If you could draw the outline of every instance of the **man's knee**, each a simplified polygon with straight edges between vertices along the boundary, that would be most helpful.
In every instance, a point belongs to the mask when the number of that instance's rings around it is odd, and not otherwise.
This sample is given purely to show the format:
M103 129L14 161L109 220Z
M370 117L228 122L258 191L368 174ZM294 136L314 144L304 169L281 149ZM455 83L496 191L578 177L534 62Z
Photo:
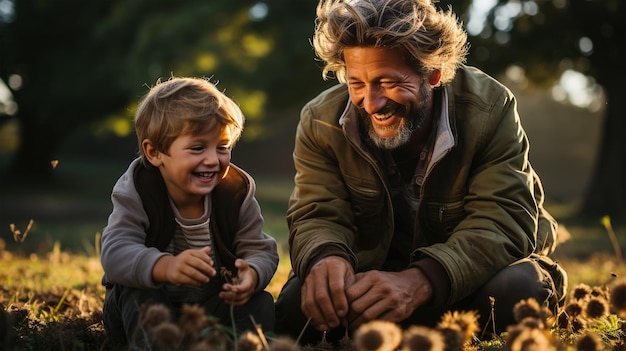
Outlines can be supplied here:
M531 298L536 300L541 305L554 311L562 299L561 292L563 288L555 286L553 275L546 267L533 258L526 258L513 263L496 274L480 288L474 296L474 303L478 308L481 315L481 320L484 324L492 315L495 319L496 329L500 332L505 330L508 326L516 323L513 313L513 309L518 302ZM562 286L564 282L556 282ZM566 280L566 276L560 278Z

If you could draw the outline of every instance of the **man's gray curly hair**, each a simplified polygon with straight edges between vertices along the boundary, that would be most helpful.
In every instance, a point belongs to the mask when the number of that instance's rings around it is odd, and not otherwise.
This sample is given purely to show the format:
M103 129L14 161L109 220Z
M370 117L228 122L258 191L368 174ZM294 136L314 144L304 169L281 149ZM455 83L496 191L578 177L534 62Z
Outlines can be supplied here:
M420 74L425 75L436 70L441 70L440 84L444 84L452 80L459 65L464 63L468 50L467 35L457 18L451 10L445 11L436 9L431 0L320 0L318 5L313 44L317 56L326 63L322 73L323 79L328 79L332 71L340 82L345 82L345 73L344 48L352 47L400 48L406 53L408 61Z

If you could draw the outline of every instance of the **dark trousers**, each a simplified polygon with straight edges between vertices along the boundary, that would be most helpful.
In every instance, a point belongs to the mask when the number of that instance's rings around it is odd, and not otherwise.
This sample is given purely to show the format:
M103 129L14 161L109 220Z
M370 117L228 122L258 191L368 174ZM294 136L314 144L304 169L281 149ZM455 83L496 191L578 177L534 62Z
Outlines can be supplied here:
M142 328L140 324L140 316L141 306L146 302L162 304L170 309L171 321L176 324L181 306L176 306L169 301L166 288L154 289L141 289L131 288L119 285L115 285L106 290L103 312L103 321L107 336L113 344L129 344L138 349L148 348L153 349L153 339L149 332ZM266 291L262 291L253 295L246 304L234 308L235 325L239 331L249 330L256 333L256 328L252 320L251 315L256 323L260 324L264 332L270 332L274 331L275 317L274 300L271 294ZM232 325L230 314L230 306L218 297L216 293L210 298L198 304L205 309L206 313L219 319L220 323L227 327Z
M541 304L548 307L554 312L557 306L563 305L567 283L567 276L561 267L547 257L530 257L516 262L503 269L495 275L473 294L455 304L437 307L425 306L419 308L408 318L399 324L404 328L413 325L421 325L433 327L439 322L443 314L448 311L478 311L481 331L485 328L487 335L492 336L492 321L495 320L495 329L497 334L505 331L508 326L516 323L512 312L516 303L525 299L534 298ZM311 324L304 330L307 320L300 307L301 297L301 282L298 277L292 275L281 291L276 303L276 325L275 330L278 335L288 335L296 339L302 334L300 341L302 345L314 345L322 341L322 333L317 331ZM344 327L339 327L328 331L326 335L326 341L335 343L347 334ZM491 319L491 306L490 297L496 298L493 313L495 318Z

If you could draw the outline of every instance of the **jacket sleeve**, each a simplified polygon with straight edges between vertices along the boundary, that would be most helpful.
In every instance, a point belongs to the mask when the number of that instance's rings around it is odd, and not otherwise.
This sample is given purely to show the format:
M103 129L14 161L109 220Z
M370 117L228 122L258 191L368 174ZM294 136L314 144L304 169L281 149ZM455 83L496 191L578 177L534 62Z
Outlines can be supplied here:
M468 135L460 136L461 143L457 148L469 148L473 154L466 182L467 192L463 197L464 218L457 224L445 242L420 249L420 251L435 259L444 266L450 278L451 286L449 302L455 302L470 294L478 288L499 270L516 261L531 254L535 248L538 216L538 209L534 194L534 174L528 160L529 144L520 122L514 97L506 90L495 97L486 118L479 121L483 126L471 130L478 134L473 136L477 143L464 145L463 140ZM477 118L468 114L467 118Z
M354 217L340 167L335 154L336 150L326 145L325 141L336 137L331 134L344 134L341 128L316 119L309 104L302 109L300 122L297 128L293 157L296 170L295 186L290 198L287 219L290 230L289 242L292 267L295 274L301 277L305 277L311 265L324 254L324 249L330 247L334 253L341 253L354 267L356 263L356 256L352 250L355 239ZM338 110L337 115L342 113Z
M269 284L276 271L279 259L277 245L275 239L263 231L263 227L264 221L262 216L260 207L255 197L256 186L252 177L248 176L250 187L245 199L241 205L239 217L239 228L234 238L235 254L238 257L243 259L257 272L258 280L256 291L261 291Z
M113 283L136 288L153 288L159 286L152 280L152 270L157 260L168 253L162 252L153 247L145 246L146 230L149 224L147 215L144 210L141 200L135 189L133 182L132 170L137 164L138 158L131 165L126 173L118 180L113 189L111 197L113 208L102 234L101 261L104 271L103 283Z

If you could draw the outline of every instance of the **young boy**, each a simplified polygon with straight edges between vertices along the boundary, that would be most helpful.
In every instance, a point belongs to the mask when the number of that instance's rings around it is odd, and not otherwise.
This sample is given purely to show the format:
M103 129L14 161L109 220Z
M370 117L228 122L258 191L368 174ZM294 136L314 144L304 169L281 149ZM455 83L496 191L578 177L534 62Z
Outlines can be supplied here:
M272 331L275 317L273 297L265 289L276 271L278 260L277 246L274 239L262 231L263 221L259 205L254 196L256 183L246 172L231 163L231 150L243 131L244 117L236 104L205 79L173 77L154 86L139 104L134 120L140 155L115 184L111 196L113 208L102 236L101 259L104 270L103 283L107 287L103 312L105 329L110 339L125 341L136 347L149 344L151 337L140 321L140 309L145 302L161 303L169 307L174 318L184 304L198 304L226 326L231 326L230 305L234 305L235 322L238 330L255 330L251 317L266 331ZM222 271L237 277L237 282L229 281Z

